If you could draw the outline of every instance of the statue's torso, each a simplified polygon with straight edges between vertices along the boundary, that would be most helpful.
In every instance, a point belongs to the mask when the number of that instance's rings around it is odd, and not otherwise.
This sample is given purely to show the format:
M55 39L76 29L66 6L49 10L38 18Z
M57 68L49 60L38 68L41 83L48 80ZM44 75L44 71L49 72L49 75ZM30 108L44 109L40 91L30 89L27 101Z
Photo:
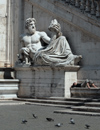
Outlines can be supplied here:
M21 41L22 41L24 46L27 47L31 46L33 49L37 50L41 48L42 47L41 44L40 39L41 37L38 32L34 32L36 33L32 35L28 34L26 34L22 37Z

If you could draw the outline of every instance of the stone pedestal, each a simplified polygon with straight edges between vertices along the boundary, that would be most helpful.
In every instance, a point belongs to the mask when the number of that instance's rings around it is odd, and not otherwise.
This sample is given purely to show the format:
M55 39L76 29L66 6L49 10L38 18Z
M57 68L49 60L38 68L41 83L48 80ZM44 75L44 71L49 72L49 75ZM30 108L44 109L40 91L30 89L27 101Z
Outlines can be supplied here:
M18 87L19 81L18 79L0 79L0 99L10 99L17 98Z
M32 97L36 98L47 97L69 97L70 95L70 87L73 82L77 80L77 71L78 71L80 67L78 66L59 67L42 66L36 66L32 67L17 67L15 68L16 72L16 78L20 80L18 95L18 97Z

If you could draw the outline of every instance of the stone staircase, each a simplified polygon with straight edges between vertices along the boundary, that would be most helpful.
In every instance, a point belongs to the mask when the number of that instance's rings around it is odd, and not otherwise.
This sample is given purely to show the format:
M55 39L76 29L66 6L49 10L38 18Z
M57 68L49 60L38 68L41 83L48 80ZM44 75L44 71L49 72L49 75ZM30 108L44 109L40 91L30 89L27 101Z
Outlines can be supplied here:
M90 114L91 112L91 115L96 115L100 116L100 104L99 99L95 100L92 99L91 102L85 102L84 105L78 107L76 106L71 107L72 111L72 114L74 112L78 113L76 112L80 112L81 114L85 113L86 114Z
M100 116L100 107L99 109L100 105L100 99L85 98L81 98L81 105L77 106L71 106L71 107L68 111L67 109L65 110L56 110L53 112L58 113L64 113L69 114L67 113L72 114L76 114L87 115L96 116ZM73 98L69 98L72 100L71 101L75 99ZM77 100L80 101L78 100L80 99L76 98L75 98L77 102Z
M0 79L0 99L10 99L17 98L18 86L19 80L17 79Z
M88 115L95 116L100 116L100 107L99 109L100 103L100 99L84 98L71 98L55 97L49 97L51 98L38 99L34 99L30 98L32 99L24 98L17 98L13 100L22 101L27 102L24 104L31 105L52 106L57 107L64 108L66 109L60 110L54 110L54 113L72 114Z
M55 98L46 98L42 99L44 98L40 99L34 99L30 98L32 99L24 98L16 98L18 99L13 99L19 101L24 101L37 104L44 105L45 104L50 105L59 106L67 108L71 108L71 106L79 106L83 104L84 103L78 100L74 101L74 98L72 101L69 99L66 100L65 98L57 98L59 99Z

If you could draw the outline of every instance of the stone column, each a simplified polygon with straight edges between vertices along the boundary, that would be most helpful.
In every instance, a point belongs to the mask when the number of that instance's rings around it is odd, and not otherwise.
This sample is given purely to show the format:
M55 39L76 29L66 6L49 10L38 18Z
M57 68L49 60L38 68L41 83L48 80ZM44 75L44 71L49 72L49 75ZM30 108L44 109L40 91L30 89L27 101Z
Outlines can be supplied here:
M6 62L6 48L7 50L6 41L6 28L7 14L6 15L7 7L7 0L4 0L0 1L0 67L4 67L4 63Z
M3 0L1 1L0 2L0 28L1 26L0 33L0 67L12 67L13 59L13 37L14 39L13 35L14 37L13 26L13 4L12 0Z
M1 0L0 3L0 67L13 67L16 60L15 58L16 58L17 57L18 49L19 31L21 27L18 25L22 22L20 20L21 18L21 8L20 10L21 6L22 0L16 0L18 1L10 0ZM16 54L16 57L15 56Z

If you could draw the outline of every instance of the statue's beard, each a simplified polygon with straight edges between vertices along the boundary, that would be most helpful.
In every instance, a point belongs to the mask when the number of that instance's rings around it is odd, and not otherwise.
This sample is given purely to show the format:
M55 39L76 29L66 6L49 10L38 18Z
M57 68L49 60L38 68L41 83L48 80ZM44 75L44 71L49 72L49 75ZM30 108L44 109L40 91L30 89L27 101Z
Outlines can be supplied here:
M29 30L30 34L34 34L36 30L30 30L30 32Z
M30 34L34 34L36 30L35 27L34 29L30 29L28 30Z

